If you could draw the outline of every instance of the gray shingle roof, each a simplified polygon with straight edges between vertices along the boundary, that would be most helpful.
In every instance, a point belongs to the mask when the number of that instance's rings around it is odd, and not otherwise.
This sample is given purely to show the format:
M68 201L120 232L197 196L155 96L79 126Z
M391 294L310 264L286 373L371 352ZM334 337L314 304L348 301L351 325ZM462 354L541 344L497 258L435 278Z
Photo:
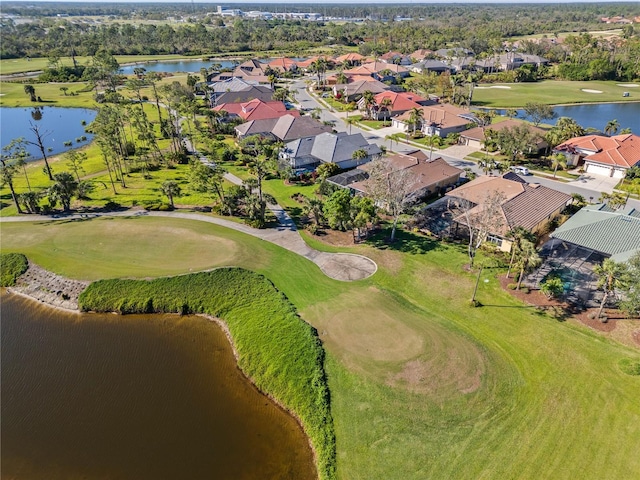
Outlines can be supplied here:
M624 261L640 250L640 219L639 212L633 208L619 211L612 211L603 204L599 204L583 208L550 235L552 237L608 255L616 261Z

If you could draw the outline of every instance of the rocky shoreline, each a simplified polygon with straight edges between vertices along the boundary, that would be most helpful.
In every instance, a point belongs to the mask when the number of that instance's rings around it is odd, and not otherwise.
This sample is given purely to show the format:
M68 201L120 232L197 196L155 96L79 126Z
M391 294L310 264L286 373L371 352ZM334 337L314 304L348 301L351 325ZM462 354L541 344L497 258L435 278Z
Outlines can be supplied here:
M8 292L20 294L57 308L78 312L79 308L79 303L78 299L81 292L88 286L90 282L69 279L46 270L30 261L29 266L26 272L20 276L15 285L7 289Z

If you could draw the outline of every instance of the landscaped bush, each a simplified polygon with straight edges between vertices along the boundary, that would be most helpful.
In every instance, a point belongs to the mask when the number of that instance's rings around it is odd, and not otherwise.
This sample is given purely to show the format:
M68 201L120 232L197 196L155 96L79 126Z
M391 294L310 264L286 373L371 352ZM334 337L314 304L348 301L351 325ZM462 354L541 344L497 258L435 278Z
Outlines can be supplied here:
M223 319L228 327L238 354L238 364L245 374L251 378L259 389L270 394L298 416L316 451L320 479L330 479L335 477L335 439L329 403L329 394L324 367L324 353L315 329L299 318L293 305L263 276L239 268L223 268L209 272L151 280L104 280L93 283L80 295L79 304L83 311L132 313L173 312L182 314L203 313Z
M21 275L28 269L28 263L27 259L24 255L15 253L9 253L0 255L0 287L9 287L15 285L17 279Z

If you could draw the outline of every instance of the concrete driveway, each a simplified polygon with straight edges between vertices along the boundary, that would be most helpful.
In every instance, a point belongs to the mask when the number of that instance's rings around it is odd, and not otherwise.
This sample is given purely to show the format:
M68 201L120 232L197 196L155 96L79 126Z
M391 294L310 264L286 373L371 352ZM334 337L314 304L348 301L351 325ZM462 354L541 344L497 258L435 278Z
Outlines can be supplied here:
M620 179L612 178L607 176L603 176L592 174L582 174L578 179L567 183L570 185L583 188L597 192L612 193L615 187L620 181Z

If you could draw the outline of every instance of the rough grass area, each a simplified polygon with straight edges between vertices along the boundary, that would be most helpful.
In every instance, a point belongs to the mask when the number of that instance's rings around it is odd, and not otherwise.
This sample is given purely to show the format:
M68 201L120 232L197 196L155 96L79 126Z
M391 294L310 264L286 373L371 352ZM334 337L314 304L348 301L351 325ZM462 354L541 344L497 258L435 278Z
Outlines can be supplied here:
M501 108L522 107L529 102L541 103L550 105L579 103L640 101L640 92L630 92L630 97L623 97L623 92L634 90L620 86L614 81L571 81L547 80L542 82L526 83L500 84L511 88L500 89L496 88L475 88L473 96L473 104L477 106ZM582 91L582 89L603 91L599 95ZM482 84L478 87L492 87Z
M238 364L263 392L267 392L298 416L315 449L320 479L329 479L335 477L335 440L329 404L329 395L324 368L324 353L314 328L304 322L296 315L295 308L266 278L252 272L236 268L226 268L202 273L147 281L125 280L104 280L93 283L80 295L80 307L86 311L133 313L203 313L223 319L228 327L238 354Z
M28 263L27 259L24 255L16 253L0 254L0 287L9 287L15 285L17 279L28 269Z
M218 247L207 240L214 236L234 242L241 253L226 261L226 265L246 267L266 276L295 306L303 319L316 328L326 351L326 367L336 434L337 479L445 479L625 479L640 478L640 377L629 374L640 361L640 353L576 322L561 321L502 292L496 276L506 272L488 268L483 271L476 298L485 306L471 309L469 304L477 274L463 269L468 260L463 246L441 243L402 230L398 242L387 244L388 232L382 232L368 243L346 248L323 245L317 237L305 235L310 244L321 249L365 254L378 263L378 273L365 281L347 283L330 280L311 262L266 242L212 225L169 219L141 218L110 220L111 229L97 229L98 220L66 224L75 230L65 234L64 225L56 226L56 235L49 235L52 224L37 223L1 224L2 251L21 251L45 268L77 278L114 276L118 269L126 270L131 261L144 254L145 261L138 264L136 277L176 274L182 261L184 274L195 266L187 261ZM85 246L100 243L114 251L125 242L128 256L111 258ZM189 229L196 238L180 246ZM163 226L177 230L155 234ZM187 260L171 258L179 250ZM135 223L135 233L124 225ZM204 260L200 269L212 267Z

